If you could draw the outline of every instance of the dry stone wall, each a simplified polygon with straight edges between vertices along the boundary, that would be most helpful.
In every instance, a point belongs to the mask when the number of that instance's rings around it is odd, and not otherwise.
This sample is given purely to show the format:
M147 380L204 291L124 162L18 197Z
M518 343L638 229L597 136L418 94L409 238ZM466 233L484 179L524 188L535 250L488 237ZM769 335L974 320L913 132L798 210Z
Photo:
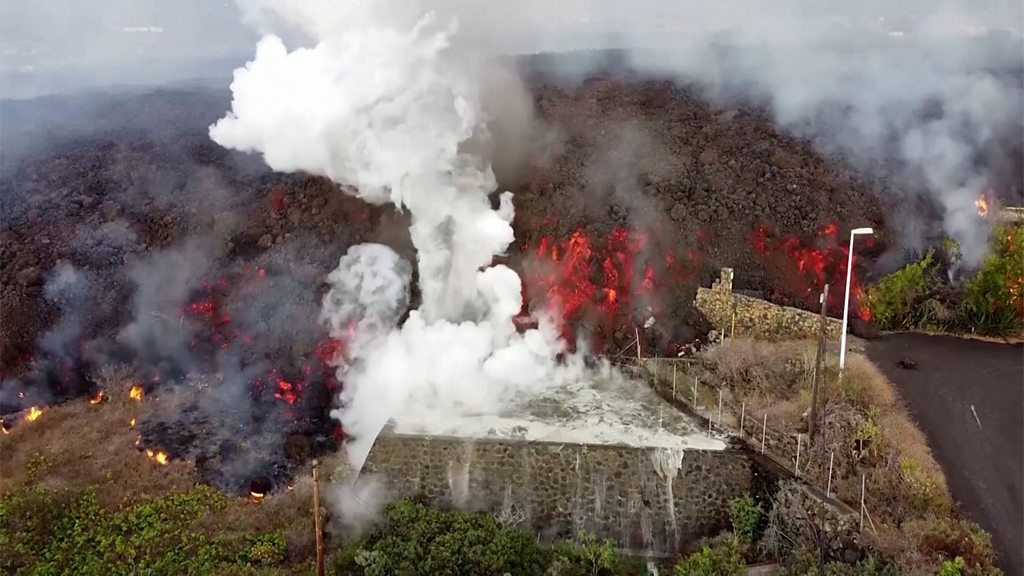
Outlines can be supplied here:
M728 527L728 500L751 491L753 464L744 452L732 448L720 451L674 450L608 445L589 445L505 440L399 435L386 432L377 440L363 470L382 475L392 497L415 498L437 506L489 512L541 535L544 540L567 538L584 530L614 541L622 548L661 554L677 554L702 537L713 535Z
M797 339L818 337L820 317L816 314L795 308L777 305L761 299L733 293L733 270L729 268L722 268L719 280L716 280L710 289L701 287L697 290L696 306L719 332L731 335L735 317L735 335L766 339L788 338ZM841 322L835 319L829 318L826 324L826 333L829 338L838 338L841 332Z

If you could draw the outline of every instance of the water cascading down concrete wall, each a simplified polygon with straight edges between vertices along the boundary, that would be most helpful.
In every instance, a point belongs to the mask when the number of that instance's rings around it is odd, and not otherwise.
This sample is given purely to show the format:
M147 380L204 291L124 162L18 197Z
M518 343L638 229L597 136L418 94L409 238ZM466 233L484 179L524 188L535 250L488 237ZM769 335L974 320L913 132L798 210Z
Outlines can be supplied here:
M509 439L472 439L451 437L407 435L386 432L379 437L365 464L364 473L380 474L392 497L420 499L433 506L485 512L518 520L519 527L539 533L545 541L568 538L584 530L615 541L621 548L656 554L677 554L699 539L728 528L728 500L750 491L753 473L751 460L740 450L729 448L722 450L674 449L594 444L567 444Z

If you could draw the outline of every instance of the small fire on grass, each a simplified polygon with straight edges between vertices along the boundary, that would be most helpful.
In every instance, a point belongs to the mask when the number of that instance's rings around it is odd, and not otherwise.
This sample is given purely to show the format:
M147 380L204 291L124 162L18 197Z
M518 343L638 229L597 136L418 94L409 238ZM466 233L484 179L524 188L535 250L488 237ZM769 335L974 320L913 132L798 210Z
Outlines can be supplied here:
M25 421L31 422L36 420L43 414L43 410L37 406L33 406L29 408L28 412L25 417Z
M983 218L987 218L990 211L990 207L988 197L986 192L982 192L976 199L974 203L976 207L979 217Z
M129 398L136 401L141 401L143 396L143 387L139 384L133 384L129 390Z
M132 428L134 428L136 424L136 418L132 418L129 423L129 427Z
M169 461L169 458L167 453L163 451L156 451L147 449L146 454L149 459L161 465L167 465Z
M270 481L264 478L258 478L250 481L250 492L249 490L250 499L255 502L259 502L263 500L271 489L272 487Z
M104 390L99 390L96 394L91 397L89 401L91 405L98 405L105 401L106 396Z

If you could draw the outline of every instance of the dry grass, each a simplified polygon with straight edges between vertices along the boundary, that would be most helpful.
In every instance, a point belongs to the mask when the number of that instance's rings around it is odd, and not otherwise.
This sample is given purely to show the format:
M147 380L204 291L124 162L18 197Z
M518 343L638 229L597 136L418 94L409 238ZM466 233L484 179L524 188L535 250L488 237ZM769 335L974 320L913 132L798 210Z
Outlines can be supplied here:
M199 482L194 466L190 461L172 460L165 466L155 462L135 445L140 434L128 424L134 418L141 423L148 412L165 409L160 398L146 397L141 402L129 399L130 373L108 372L103 379L106 401L96 405L82 399L43 409L42 415L33 422L20 421L6 434L0 435L0 498L23 487L40 486L78 490L94 486L100 504L110 509L125 507L141 500L189 490ZM308 475L297 479L292 487L257 501L250 498L231 498L223 511L212 512L201 520L201 524L211 536L225 530L235 534L281 533L288 545L288 556L293 559L309 559L315 549L311 510L312 478Z
M42 415L33 422L20 421L8 433L0 437L0 496L24 486L35 484L58 488L78 488L93 485L97 487L101 504L118 505L144 495L161 496L173 490L189 489L197 481L192 463L172 460L166 465L159 465L136 447L139 432L129 425L133 418L140 419L144 409L143 403L128 399L130 380L126 379L106 381L105 401L95 406L84 398L53 407L44 407Z
M843 379L838 378L837 354L831 351L827 355L821 392L824 403L821 425L815 440L802 457L801 473L808 477L826 478L830 456L834 455L832 490L841 499L858 507L862 474L867 478L867 508L878 530L876 544L879 549L907 560L907 566L935 559L922 550L922 538L903 530L903 526L917 526L937 517L949 517L953 508L943 472L933 457L924 435L912 421L892 385L871 361L857 353L849 354ZM745 401L751 413L768 413L774 428L795 434L805 429L804 414L810 406L810 386L816 347L814 341L770 342L737 339L727 341L703 353L705 377L726 386L736 399Z

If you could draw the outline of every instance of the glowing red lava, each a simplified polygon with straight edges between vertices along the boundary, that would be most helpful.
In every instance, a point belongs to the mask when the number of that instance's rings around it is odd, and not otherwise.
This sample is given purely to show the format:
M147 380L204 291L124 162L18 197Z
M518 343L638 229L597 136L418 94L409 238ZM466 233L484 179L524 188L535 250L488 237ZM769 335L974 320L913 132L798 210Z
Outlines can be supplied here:
M765 259L771 274L775 277L776 297L781 292L788 292L790 296L798 298L803 307L814 311L819 305L819 295L827 282L830 286L827 306L831 314L841 314L843 301L849 252L848 246L839 238L837 223L831 223L816 232L814 239L808 246L798 235L772 237L763 226L757 228L752 235L751 245ZM861 304L863 291L856 274L856 251L853 262L854 273L850 285L850 310L864 320L871 320L870 311Z

